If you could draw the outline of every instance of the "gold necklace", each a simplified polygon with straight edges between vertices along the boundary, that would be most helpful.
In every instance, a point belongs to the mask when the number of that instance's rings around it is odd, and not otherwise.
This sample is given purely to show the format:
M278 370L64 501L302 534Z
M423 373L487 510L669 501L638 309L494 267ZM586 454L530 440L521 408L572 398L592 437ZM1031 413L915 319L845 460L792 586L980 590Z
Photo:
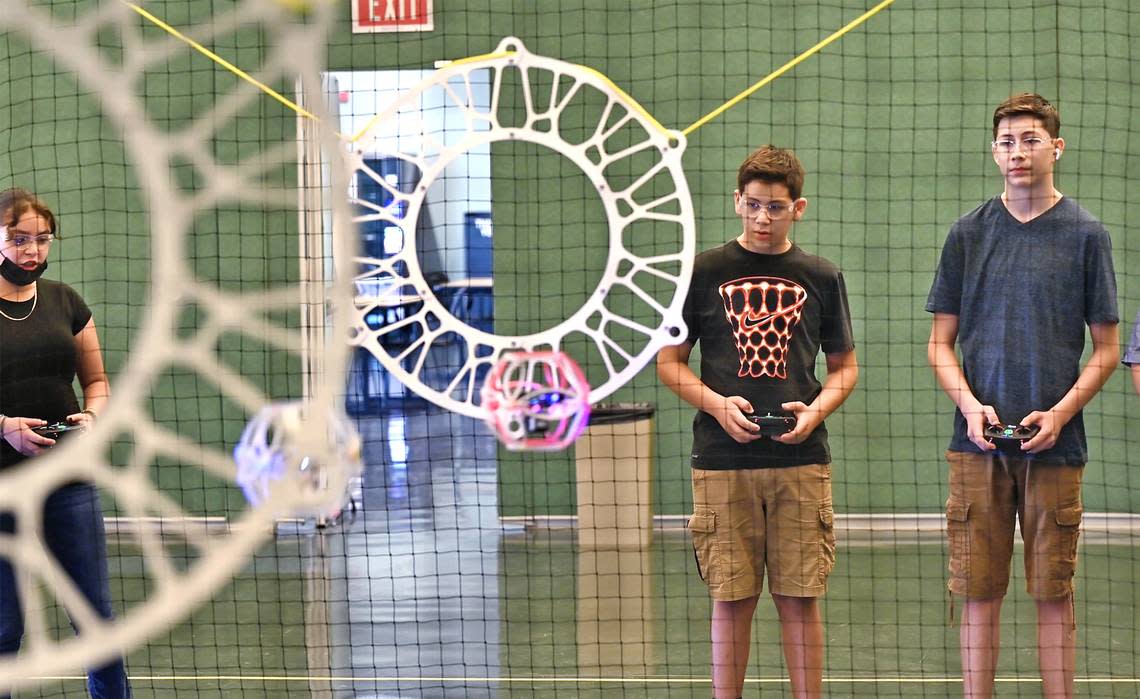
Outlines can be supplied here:
M10 321L19 322L26 320L35 310L38 300L38 292L33 298L33 303L31 308L25 316L21 318L17 318L10 316L1 309L0 310L0 316L2 316Z

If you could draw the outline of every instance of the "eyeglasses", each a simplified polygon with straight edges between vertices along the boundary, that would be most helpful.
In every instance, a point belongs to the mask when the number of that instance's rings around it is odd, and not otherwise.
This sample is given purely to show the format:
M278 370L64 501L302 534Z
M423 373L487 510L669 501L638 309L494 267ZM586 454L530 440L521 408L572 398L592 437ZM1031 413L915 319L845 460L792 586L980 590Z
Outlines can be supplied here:
M763 203L746 197L742 202L746 215L750 217L757 217L762 211L766 212L769 219L774 221L786 218L790 215L794 207L794 203L771 202Z
M17 234L8 238L8 242L18 249L25 249L29 247L33 244L40 248L46 248L54 241L54 234L43 234L36 236Z
M1000 151L1009 153L1015 151L1019 143L1027 151L1032 151L1046 146L1052 143L1053 139L1048 139L1036 136L1029 136L1019 141L1013 138L1001 138L993 141L991 146Z

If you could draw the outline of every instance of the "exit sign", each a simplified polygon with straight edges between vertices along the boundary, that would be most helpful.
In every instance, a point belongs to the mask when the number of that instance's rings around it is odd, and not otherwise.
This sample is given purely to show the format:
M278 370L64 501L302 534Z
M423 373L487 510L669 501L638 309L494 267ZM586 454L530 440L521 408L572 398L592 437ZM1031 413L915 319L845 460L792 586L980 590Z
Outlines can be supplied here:
M432 0L352 0L353 33L370 32L422 31L433 30Z

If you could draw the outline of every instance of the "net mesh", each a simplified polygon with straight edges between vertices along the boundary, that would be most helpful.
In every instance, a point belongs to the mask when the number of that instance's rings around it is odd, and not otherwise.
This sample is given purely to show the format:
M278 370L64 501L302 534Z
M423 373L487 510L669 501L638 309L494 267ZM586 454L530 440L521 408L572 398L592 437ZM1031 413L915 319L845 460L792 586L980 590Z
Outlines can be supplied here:
M1037 91L1059 107L1067 148L1057 167L1058 188L1101 220L1112 236L1124 338L1140 301L1137 187L1140 12L1127 0L895 2L790 68L787 64L873 7L865 0L600 2L228 2L193 0L143 4L151 19L120 3L6 3L0 18L0 186L27 186L53 205L62 226L47 275L76 287L95 313L114 396L106 421L59 468L2 473L1 511L33 492L41 499L61 475L102 473L115 623L104 640L136 620L142 630L123 649L136 696L709 696L709 601L685 526L693 510L689 464L694 410L663 387L651 367L633 369L595 409L582 441L563 452L513 452L502 447L474 409L440 406L440 396L473 402L497 347L558 328L618 280L575 332L526 347L570 355L594 388L631 363L686 274L678 254L682 208L669 177L640 180L653 163L635 153L612 159L653 132L623 124L591 76L557 118L530 118L566 96L575 79L542 70L478 70L391 110L445 62L491 54L510 36L533 54L596 72L686 142L680 162L700 251L740 233L731 197L738 163L764 142L793 148L806 167L807 213L794 227L794 242L840 266L847 284L861 373L858 388L828 421L838 555L821 608L826 636L824 690L828 696L959 696L958 629L946 622L945 464L954 408L938 387L925 357L931 318L922 310L949 225L1002 188L989 148L992 108L1013 92ZM1137 696L1138 680L1138 397L1122 367L1083 411L1090 446L1076 582L1077 688L1084 696ZM245 503L230 455L250 417L265 403L305 398L336 372L334 346L351 353L338 397L362 437L364 472L346 509L279 521ZM0 673L26 696L82 696L81 667L110 652L50 653L51 648L84 648L51 592L45 596L43 643ZM1035 605L1026 593L1019 547L1003 612L1000 694L1039 696ZM790 693L774 607L765 596L755 612L745 694ZM327 324L323 291L342 262L354 282L356 335ZM402 157L413 145L450 146L472 139L427 180L436 159ZM600 132L608 142L576 161L550 143L586 144ZM191 574L224 550L228 564L199 587ZM334 228L356 217L351 249L335 254ZM662 214L618 230L612 222L645 208ZM361 24L400 24L402 32L352 32L353 13ZM251 511L263 532L239 538ZM598 188L638 189L625 203ZM106 487L135 478L143 489Z

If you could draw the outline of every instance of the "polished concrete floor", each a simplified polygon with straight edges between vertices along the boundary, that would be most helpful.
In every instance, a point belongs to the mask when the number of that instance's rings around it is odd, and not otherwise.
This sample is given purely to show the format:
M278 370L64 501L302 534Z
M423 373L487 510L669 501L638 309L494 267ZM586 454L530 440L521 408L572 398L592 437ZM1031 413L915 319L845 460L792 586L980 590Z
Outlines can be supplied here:
M496 445L482 427L465 418L419 408L360 421L368 464L357 514L336 526L285 531L261 550L242 574L182 624L131 654L127 662L137 697L709 697L708 597L694 570L692 551L683 529L658 531L649 549L617 552L579 550L570 529L502 527L497 511ZM823 607L827 642L827 697L960 697L957 630L948 625L943 577L946 564L942 540L891 542L884 544L843 542ZM1103 543L1082 543L1077 614L1081 631L1077 674L1081 697L1135 697L1140 695L1139 623L1140 563L1135 542ZM1032 607L1017 579L1006 605L998 696L1038 696ZM757 613L746 697L787 696L773 607L765 597ZM85 696L79 679L54 679L20 697ZM118 581L117 590L131 590L130 581Z

